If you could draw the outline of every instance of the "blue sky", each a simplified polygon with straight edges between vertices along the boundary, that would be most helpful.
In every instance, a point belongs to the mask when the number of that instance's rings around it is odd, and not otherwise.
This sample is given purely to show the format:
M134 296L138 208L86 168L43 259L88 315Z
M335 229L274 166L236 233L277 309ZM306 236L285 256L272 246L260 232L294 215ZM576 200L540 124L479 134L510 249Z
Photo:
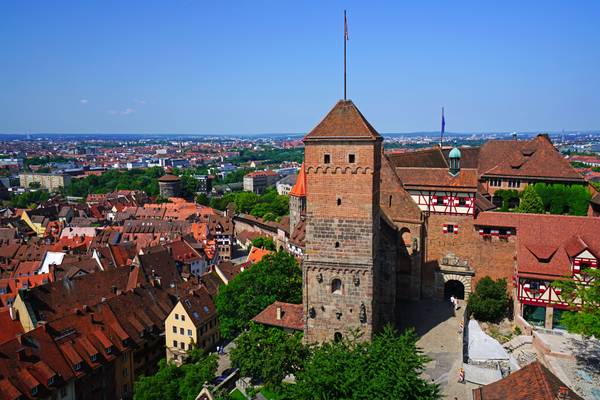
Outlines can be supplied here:
M342 95L342 50L343 8L348 10L350 40L348 44L348 94L379 132L438 131L441 105L446 107L447 131L539 131L600 129L600 1L513 1L493 2L471 1L253 1L45 1L7 0L0 2L0 132L125 133L226 133L305 132L313 127Z

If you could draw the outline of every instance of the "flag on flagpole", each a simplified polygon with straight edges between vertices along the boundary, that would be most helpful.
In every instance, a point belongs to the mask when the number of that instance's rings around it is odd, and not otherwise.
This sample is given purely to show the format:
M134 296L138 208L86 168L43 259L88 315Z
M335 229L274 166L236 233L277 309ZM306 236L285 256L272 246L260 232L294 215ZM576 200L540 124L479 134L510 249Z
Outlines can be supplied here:
M347 22L346 11L344 11L344 38L346 41L349 40L348 31L348 26Z
M441 130L442 135L445 131L445 123L444 108L442 108L442 113Z
M445 120L444 111L444 107L442 107L442 114L441 127L440 144L439 142L440 148L443 146L443 137L445 130Z

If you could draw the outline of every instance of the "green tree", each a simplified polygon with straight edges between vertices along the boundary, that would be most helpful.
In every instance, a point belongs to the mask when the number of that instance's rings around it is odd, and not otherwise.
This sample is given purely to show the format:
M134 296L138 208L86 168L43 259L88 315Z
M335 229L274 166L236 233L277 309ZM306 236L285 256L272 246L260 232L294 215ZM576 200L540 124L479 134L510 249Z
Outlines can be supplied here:
M165 359L159 361L159 369L154 375L148 376L142 376L135 382L134 389L134 399L139 400L152 400L175 399L179 399L179 381L183 375L183 371L171 363L167 363Z
M219 317L220 326L222 337L231 338L246 328L249 321L266 307L277 300L297 304L302 302L302 272L297 262L293 256L285 252L278 252L266 256L259 262L239 274L226 285L220 289L215 301Z
M314 399L419 399L424 400L440 398L438 386L428 382L420 376L429 359L416 348L416 337L413 331L407 331L400 335L392 328L387 326L382 333L375 336L371 343L354 339L347 339L337 342L329 343L313 348L302 369L295 374L297 384L285 386L287 398L301 400Z
M230 357L232 363L240 368L241 375L251 377L255 380L264 383L270 387L280 387L282 381L287 375L295 372L300 369L309 350L302 343L302 333L298 332L289 334L280 329L250 322L248 329L235 340L236 346L231 352Z
M591 280L587 283L570 279L562 281L555 281L554 285L562 289L561 297L566 300L575 311L562 314L561 322L569 331L587 336L594 336L600 339L600 270L588 268L583 271Z
M195 399L205 383L212 380L215 376L218 364L218 356L215 354L208 355L200 349L193 349L188 354L188 358L182 366L178 367L172 363L168 363L163 358L159 363L158 370L154 375L148 376L142 376L135 382L134 389L134 399L139 400L160 400L164 399L183 400L191 400Z
M540 196L539 196L532 185L528 185L523 192L520 204L518 208L518 212L525 213L544 213L544 205Z
M510 300L507 291L507 284L505 279L494 280L488 276L481 279L477 284L475 292L470 295L468 301L468 309L474 316L477 320L496 322L507 316Z
M210 205L210 200L206 194L202 193L200 193L196 198L195 200L197 204L205 205L206 206Z
M218 356L214 354L207 355L200 350L198 353L199 357L189 356L194 360L191 362L187 362L180 367L183 371L183 376L179 383L179 398L183 400L194 400L202 389L204 384L214 379L218 364Z
M258 237L252 241L252 246L272 251L276 251L276 247L272 238L271 237L267 237L261 236L262 237Z

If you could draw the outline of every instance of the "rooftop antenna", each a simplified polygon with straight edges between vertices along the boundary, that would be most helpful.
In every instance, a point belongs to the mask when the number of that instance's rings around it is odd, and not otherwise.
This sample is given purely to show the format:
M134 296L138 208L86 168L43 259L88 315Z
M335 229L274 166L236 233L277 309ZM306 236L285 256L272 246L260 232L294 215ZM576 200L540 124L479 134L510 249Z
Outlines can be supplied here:
M348 26L347 21L346 10L344 10L344 101L346 101L347 97L347 87L346 68L346 64L347 42L349 38L348 33Z

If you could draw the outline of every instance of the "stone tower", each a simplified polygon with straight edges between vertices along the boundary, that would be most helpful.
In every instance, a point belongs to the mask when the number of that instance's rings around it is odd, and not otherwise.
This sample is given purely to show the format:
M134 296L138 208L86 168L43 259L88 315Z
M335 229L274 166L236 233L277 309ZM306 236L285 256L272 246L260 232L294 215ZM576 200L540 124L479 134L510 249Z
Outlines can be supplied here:
M377 260L380 215L379 203L382 138L369 123L351 101L342 100L338 102L320 123L304 138L305 150L306 198L307 202L306 220L305 255L303 263L303 304L305 316L304 338L307 343L335 340L357 329L363 334L362 338L368 341L384 322L374 296L381 278Z
M302 164L295 183L290 192L289 195L290 223L290 235L292 236L297 225L305 215L306 209L306 177L304 168L304 164Z
M181 190L181 183L180 178L171 174L166 174L158 179L159 187L159 192L161 196L166 197L175 197L180 196Z

